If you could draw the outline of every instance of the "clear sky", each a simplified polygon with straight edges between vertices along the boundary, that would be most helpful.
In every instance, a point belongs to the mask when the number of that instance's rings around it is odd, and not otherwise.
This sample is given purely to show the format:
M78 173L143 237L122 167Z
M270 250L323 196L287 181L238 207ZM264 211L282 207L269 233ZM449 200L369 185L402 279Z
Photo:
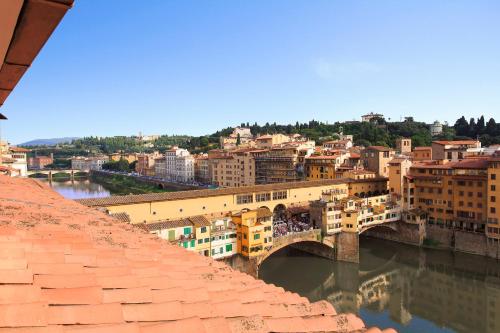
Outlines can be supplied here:
M370 111L379 112L394 120L406 115L428 122L435 120L454 122L459 116L476 117L482 114L500 119L500 1L418 0L337 1L331 0L159 0L137 1L115 0L76 0L74 8L70 10L24 77L4 105L1 112L10 118L2 124L4 135L14 144L32 139L71 136L152 134L180 134L203 135L223 127L238 125L242 122L269 122L288 123L313 119L331 122L356 119Z

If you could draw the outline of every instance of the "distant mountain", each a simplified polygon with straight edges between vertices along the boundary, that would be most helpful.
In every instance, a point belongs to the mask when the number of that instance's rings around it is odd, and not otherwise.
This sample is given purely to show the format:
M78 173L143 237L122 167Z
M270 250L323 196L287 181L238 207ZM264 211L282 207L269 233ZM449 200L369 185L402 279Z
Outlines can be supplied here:
M67 143L71 143L73 140L80 139L77 137L65 137L61 138L41 139L37 139L33 140L23 143L19 144L19 146L53 146L59 144Z

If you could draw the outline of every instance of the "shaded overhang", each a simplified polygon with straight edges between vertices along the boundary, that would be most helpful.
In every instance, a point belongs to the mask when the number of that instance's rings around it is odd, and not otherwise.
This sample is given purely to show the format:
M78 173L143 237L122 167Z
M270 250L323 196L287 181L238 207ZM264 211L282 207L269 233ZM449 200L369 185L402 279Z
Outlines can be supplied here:
M74 0L0 0L0 108L31 64L43 46L66 13L71 7Z

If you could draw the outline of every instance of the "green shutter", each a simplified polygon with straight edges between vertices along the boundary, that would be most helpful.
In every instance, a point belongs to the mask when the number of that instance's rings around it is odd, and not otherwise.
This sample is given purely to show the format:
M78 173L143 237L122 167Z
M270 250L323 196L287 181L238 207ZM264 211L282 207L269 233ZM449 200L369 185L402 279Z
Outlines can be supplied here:
M183 242L183 247L186 248L188 247L188 242Z
M190 243L191 247L195 247L195 240L191 240L191 245Z
M185 227L184 230L184 235L189 235L191 232L191 228L189 227Z
M231 252L232 250L232 244L226 244L226 252Z
M168 233L168 240L171 241L175 240L175 230L169 230Z

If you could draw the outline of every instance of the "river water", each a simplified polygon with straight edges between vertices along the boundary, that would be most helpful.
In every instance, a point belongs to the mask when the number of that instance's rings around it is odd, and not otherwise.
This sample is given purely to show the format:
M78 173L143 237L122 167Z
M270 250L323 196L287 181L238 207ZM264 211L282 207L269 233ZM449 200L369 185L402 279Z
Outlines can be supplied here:
M111 188L108 188L104 185L93 182L88 179L83 180L73 181L56 181L48 182L52 189L59 193L63 196L69 199L95 198L100 197L107 197L114 194L122 194L112 190Z
M476 333L500 333L500 264L496 261L482 257L437 250L424 249L370 238L360 238L360 264L354 264L337 262L301 253L291 249L282 250L265 261L260 270L260 277L265 281L277 285L306 297L311 301L326 300L332 303L338 312L350 312L359 315L368 326L377 326L381 328L393 327L400 332L425 333L459 332Z

